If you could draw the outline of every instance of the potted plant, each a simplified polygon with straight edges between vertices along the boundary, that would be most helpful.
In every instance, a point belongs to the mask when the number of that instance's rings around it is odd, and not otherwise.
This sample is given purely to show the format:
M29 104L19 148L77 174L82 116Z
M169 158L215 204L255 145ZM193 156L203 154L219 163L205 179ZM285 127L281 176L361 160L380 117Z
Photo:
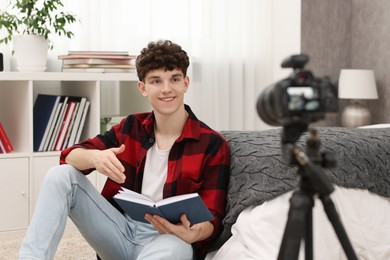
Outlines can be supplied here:
M64 36L71 39L74 35L66 26L76 22L76 16L72 14L58 10L64 6L61 0L11 0L9 11L4 11L0 12L0 31L4 32L0 37L0 44L6 44L13 41L14 52L16 59L18 70L23 71L44 71L46 68L47 56L48 50L54 48L49 39L50 35L55 34L60 36Z

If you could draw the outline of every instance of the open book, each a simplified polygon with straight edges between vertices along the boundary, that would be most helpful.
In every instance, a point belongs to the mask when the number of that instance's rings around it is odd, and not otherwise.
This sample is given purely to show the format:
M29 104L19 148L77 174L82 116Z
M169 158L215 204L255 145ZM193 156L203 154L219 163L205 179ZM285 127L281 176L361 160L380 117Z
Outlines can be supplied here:
M163 217L172 223L178 223L182 214L185 213L191 225L206 221L212 220L214 218L206 206L203 201L197 193L193 193L175 196L164 199L158 202L153 202L147 197L143 195L124 188L122 187L123 190L119 191L113 198L126 213L134 220L148 223L144 218L146 213Z

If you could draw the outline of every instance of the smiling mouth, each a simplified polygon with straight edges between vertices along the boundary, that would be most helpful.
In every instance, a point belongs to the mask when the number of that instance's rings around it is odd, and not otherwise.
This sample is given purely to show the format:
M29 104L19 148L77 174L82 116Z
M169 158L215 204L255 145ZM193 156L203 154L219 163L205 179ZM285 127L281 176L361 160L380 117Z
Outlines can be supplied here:
M166 98L160 98L161 101L168 102L172 101L176 98L174 97L168 97Z

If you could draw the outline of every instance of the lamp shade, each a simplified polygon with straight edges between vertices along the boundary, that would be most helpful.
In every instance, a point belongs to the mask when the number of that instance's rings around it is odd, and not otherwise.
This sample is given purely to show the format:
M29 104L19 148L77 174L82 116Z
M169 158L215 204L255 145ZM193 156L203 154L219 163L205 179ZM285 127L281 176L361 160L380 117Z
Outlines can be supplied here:
M373 70L367 70L347 69L343 69L340 74L338 95L340 99L377 99L378 97L377 89Z

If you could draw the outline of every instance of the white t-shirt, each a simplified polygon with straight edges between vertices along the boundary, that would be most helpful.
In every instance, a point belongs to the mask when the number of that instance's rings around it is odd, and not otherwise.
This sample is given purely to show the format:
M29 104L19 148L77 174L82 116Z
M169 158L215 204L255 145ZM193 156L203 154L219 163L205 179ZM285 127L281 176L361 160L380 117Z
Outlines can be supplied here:
M148 149L144 170L144 175L143 177L141 193L147 196L155 202L160 201L163 197L163 189L166 179L167 175L168 159L170 149L166 150L160 150L157 146L157 141L149 150Z

